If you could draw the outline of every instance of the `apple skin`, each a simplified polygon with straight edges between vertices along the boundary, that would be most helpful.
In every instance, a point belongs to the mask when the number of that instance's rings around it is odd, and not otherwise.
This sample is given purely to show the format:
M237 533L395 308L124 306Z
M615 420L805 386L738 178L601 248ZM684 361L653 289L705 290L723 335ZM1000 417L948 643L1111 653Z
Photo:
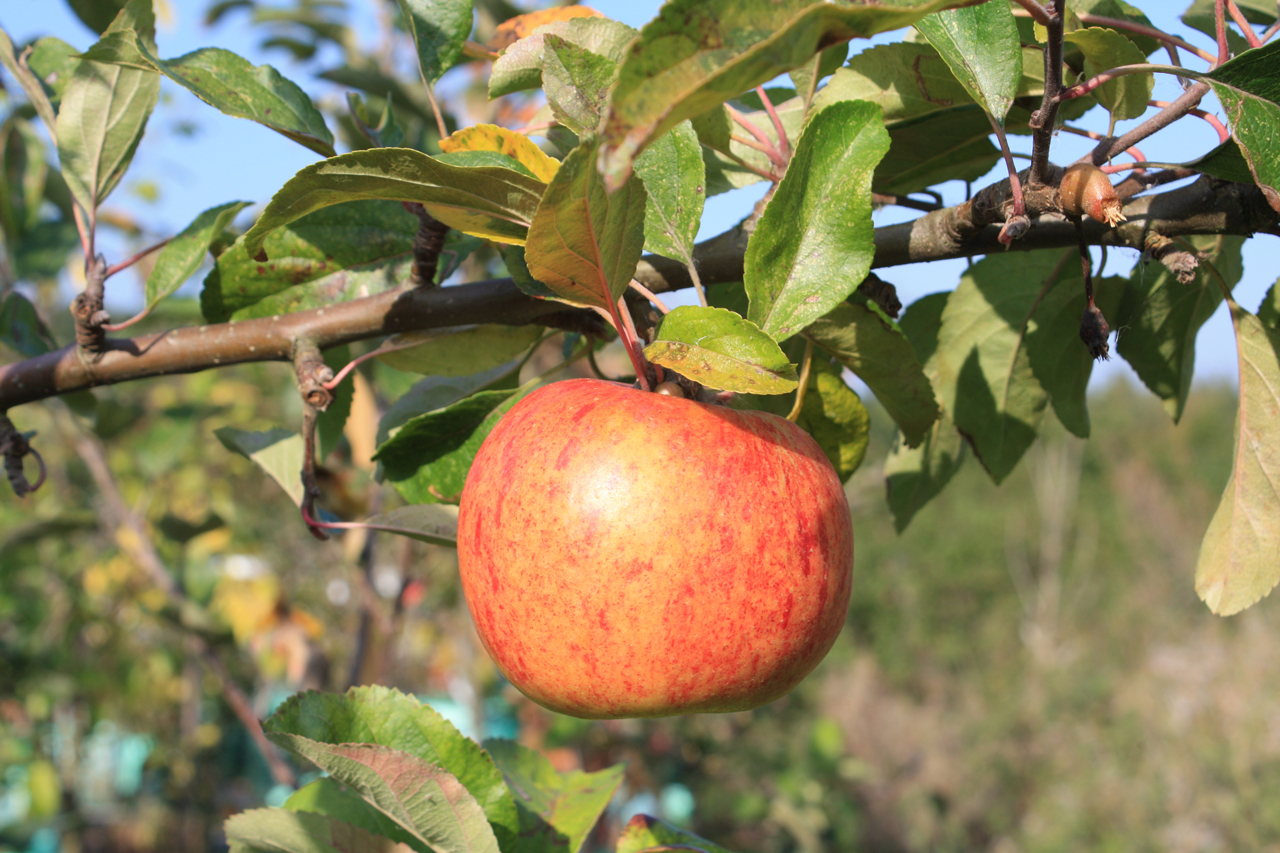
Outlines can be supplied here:
M829 651L843 625L849 600L853 550L852 518L839 477L813 438L789 421L763 412L737 411L587 378L545 385L516 405L502 418L479 449L462 493L458 532L458 555L463 588L478 634L499 669L522 693L551 710L584 718L614 718L747 710L772 701L796 686Z

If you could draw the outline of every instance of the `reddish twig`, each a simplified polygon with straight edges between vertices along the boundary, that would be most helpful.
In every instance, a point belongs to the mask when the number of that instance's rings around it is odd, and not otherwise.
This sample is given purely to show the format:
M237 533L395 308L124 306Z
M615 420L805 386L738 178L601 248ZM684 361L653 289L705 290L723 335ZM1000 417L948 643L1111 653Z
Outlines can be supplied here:
M1238 25L1251 48L1257 48L1262 46L1262 43L1252 26L1242 14L1234 0L1226 0L1226 6L1227 10L1234 21Z
M1051 18L1049 11L1036 0L1015 0L1026 12L1027 16L1032 18L1038 23L1046 27L1050 24Z
M1226 38L1225 15L1225 0L1215 0L1215 28L1218 56L1214 68L1228 61L1230 57L1229 46Z
M1219 143L1225 143L1230 137L1230 132L1217 117L1203 110L1196 108L1186 109L1186 114L1195 116L1209 123L1219 135ZM1167 108L1173 106L1170 102L1151 100L1148 105L1159 108Z
M1180 38L1157 29L1121 19L1081 12L1078 16L1081 23L1092 24L1130 32L1155 39L1169 46L1180 48L1194 54L1207 62L1212 63L1216 60L1214 56Z
M169 243L172 238L167 238L159 242L142 250L124 261L108 267L106 270L104 278L109 278L115 274L131 266L148 255L161 249Z
M756 90L773 125L778 138L778 150L784 162L790 162L790 146L786 131L771 100L763 86L757 86Z
M662 300L651 291L633 278L629 283L630 287L655 306L664 315L670 313L670 309L664 304Z
M758 127L739 111L726 104L730 117L757 140L763 147L759 149L768 156L771 161L779 168L785 168L786 161L773 141Z
M1062 68L1065 0L1051 0L1048 9L1049 19L1044 25L1047 31L1047 45L1044 53L1044 90L1040 108L1033 113L1030 123L1033 129L1033 145L1031 165L1029 171L1029 182L1034 185L1047 184L1050 167L1049 155L1056 118L1058 103L1057 97L1062 87Z
M1133 146L1186 115L1192 109L1196 107L1210 88L1207 83L1197 83L1157 114L1118 138L1101 141L1092 153L1092 160L1095 165L1101 165L1119 153Z

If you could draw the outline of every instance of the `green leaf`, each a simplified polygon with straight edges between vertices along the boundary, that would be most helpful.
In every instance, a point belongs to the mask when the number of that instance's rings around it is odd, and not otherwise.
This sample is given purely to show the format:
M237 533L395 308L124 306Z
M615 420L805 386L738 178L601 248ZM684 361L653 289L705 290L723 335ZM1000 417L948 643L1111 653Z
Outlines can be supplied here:
M1259 319L1232 302L1231 311L1236 334L1240 375L1239 407L1233 472L1204 538L1196 568L1196 592L1215 614L1228 615L1241 611L1270 593L1280 579L1280 332L1265 326Z
M1085 304L1082 277L1065 274L1040 302L1027 328L1026 345L1032 369L1050 398L1055 414L1066 429L1078 437L1087 438L1090 433L1090 420L1087 408L1087 388L1095 361L1078 334ZM1109 318L1117 317L1127 278L1108 277L1093 281L1096 306Z
M832 364L830 356L817 349L813 354L806 393L795 423L813 437L829 460L842 482L847 481L865 458L870 434L870 416L859 395L844 382L841 367ZM782 417L788 416L794 406L794 396L771 396L739 395L739 400L747 407L771 412ZM794 338L784 350L791 357L800 359L805 348L803 339Z
M1144 63L1147 57L1129 38L1114 30L1096 27L1071 31L1064 35L1065 41L1078 47L1085 56L1084 73L1086 78L1091 78L1109 69L1123 65ZM1092 94L1111 114L1113 119L1122 120L1137 118L1145 112L1153 90L1155 75L1145 73L1121 76L1099 87Z
M634 274L643 248L646 194L640 180L630 180L613 194L607 193L595 167L595 145L583 144L569 153L546 190L529 227L525 258L530 274L557 293L562 302L612 310Z
M519 811L522 841L526 843L526 850L547 853L578 853L589 834L620 785L624 774L624 765L618 765L594 773L574 772L563 774L556 772L547 758L510 740L486 740L484 746L501 771L514 796Z
M148 60L166 76L224 114L257 122L326 157L334 157L333 136L325 124L323 117L303 90L269 65L255 66L238 54L219 48L202 48L171 60L161 60L140 45Z
M889 125L890 149L877 168L872 185L876 192L894 195L905 195L948 180L976 180L986 174L1000 159L1000 151L990 142L991 123L979 106L971 104L934 112Z
M30 69L19 63L11 39L5 30L0 29L0 62L19 84L56 143L56 115L52 105L40 81Z
M213 433L228 450L242 455L254 462L282 487L294 503L300 506L303 496L303 486L301 480L304 456L304 444L302 436L282 428L277 428L264 432L256 432L221 426Z
M95 33L101 34L109 27L119 13L126 5L125 0L67 0L67 4L80 20Z
M400 346L405 348L378 355L378 360L397 370L427 375L458 376L474 374L505 363L526 351L541 337L542 328L530 325L516 326L482 325L461 328L413 332L393 335L382 346Z
M406 845L410 849L424 853L428 848L416 840L393 821L368 803L355 791L326 776L309 783L292 794L281 807L287 811L326 815L339 821L359 827L377 836Z
M1216 38L1215 7L1215 0L1195 0L1180 18L1185 24L1206 34L1211 40ZM1277 12L1276 6L1268 0L1236 0L1236 5L1248 21L1258 24L1269 25L1275 21ZM1239 54L1250 49L1246 39L1235 31L1232 21L1228 16L1226 23L1226 31L1229 48L1234 54Z
M384 474L405 500L411 503L456 503L475 455L483 441L501 416L517 401L519 392L509 389L478 392L446 407L411 419L391 435L390 439L379 446L373 458L381 463Z
M1280 77L1274 73L1280 59L1280 41L1273 40L1260 48L1247 50L1206 75L1225 111L1235 139L1248 163L1254 179L1274 209L1280 212Z
M542 75L544 91L553 114L560 123L580 134L596 130L607 98L609 86L617 69L617 62L579 46L555 34L545 34L544 40Z
M623 830L618 840L616 853L640 853L651 850L679 850L700 851L700 853L730 853L727 849L708 841L693 833L644 814L636 814Z
M690 264L705 201L705 171L701 146L690 122L683 122L657 140L636 160L635 170L645 187L647 195L644 230L645 234L645 250Z
M411 272L413 243L419 220L397 203L384 201L357 201L320 209L286 224L266 237L263 247L271 259L258 262L244 249L247 234L218 256L204 284L201 300L204 317L210 322L280 314L373 294L399 285Z
M170 295L183 285L199 268L203 262L211 244L230 224L238 213L252 202L230 202L204 211L181 232L169 241L157 256L155 264L146 281L144 297L147 310L153 308L160 300Z
M381 531L403 536L430 544L456 547L456 538L458 507L446 504L414 504L373 516L364 522L368 526Z
M663 317L654 341L643 350L647 359L712 388L755 394L782 394L795 389L798 384L795 368L775 341L756 326L728 309L704 307L680 306Z
M933 390L910 344L896 323L872 302L855 297L855 301L840 304L807 328L804 334L818 345L831 352L856 375L866 383L905 435L910 446L918 445L939 414Z
M648 144L679 122L695 116L809 61L813 55L835 43L907 26L934 11L956 4L956 0L935 0L887 5L878 2L814 3L804 0L750 0L673 0L662 6L657 17L645 26L629 48L617 75L603 129L601 168L611 189L622 184L630 174L633 161Z
M1010 6L1004 2L987 2L982 4L937 12L916 22L916 29L926 37L973 99L978 103L998 122L1002 124L1016 94L1022 77L1023 62L1017 27Z
M1273 330L1280 329L1280 286L1273 284L1264 297L1257 312L1258 319L1268 328Z
M393 820L415 839L438 853L499 853L498 842L479 804L455 776L442 768L402 751L367 743L327 744L295 735L275 732L267 735L273 742L316 765L339 781L356 789L364 799Z
M508 245L500 247L504 262L513 281L521 291L528 295L540 298L556 298L556 293L540 281L533 277L529 271L525 256L525 247L521 246Z
M91 215L118 184L129 165L159 96L160 74L152 71L82 60L77 65L62 98L56 125L56 135L62 172L71 194L84 210ZM103 35L107 42L129 32L139 44L154 43L155 25L150 0L130 0Z
M520 363L514 360L501 366L469 376L459 377L432 376L415 383L386 410L378 423L377 444L385 443L396 429L415 417L444 408L485 388L514 388L516 384L516 371ZM385 367L384 371L402 377L406 375Z
M291 697L264 724L264 730L273 737L287 735L332 745L357 743L372 744L403 752L417 760L443 769L464 786L502 839L514 840L518 829L517 812L498 767L477 743L467 738L431 707L390 688L371 686L350 688L344 695L310 691Z
M1141 10L1124 0L1075 0L1068 6L1068 20L1073 19L1076 14L1089 14L1117 19L1151 29L1158 29L1153 23ZM1126 35L1135 43L1146 57L1162 48L1162 43L1155 38L1126 31ZM1262 2L1262 0L1244 0L1244 2ZM1212 7L1213 0L1207 0Z
M795 86L797 96L804 97L811 87L816 87L817 83L833 74L843 65L848 57L849 47L848 43L842 43L823 50L803 65L788 73Z
M52 36L46 36L36 41L32 46L32 51L27 59L27 65L44 86L50 102L56 107L60 102L62 96L73 75L79 50L66 42Z
M1119 308L1111 325L1119 331L1117 350L1131 365L1145 385L1164 402L1165 408L1176 423L1181 418L1194 372L1196 335L1222 301L1222 290L1204 264L1191 283L1183 284L1161 264L1140 264L1133 271ZM1234 287L1242 275L1241 238L1207 235L1189 238L1196 249L1207 253L1205 260L1214 265L1230 287Z
M518 91L538 88L543 85L544 56L546 51L545 37L553 35L580 48L618 63L622 59L626 45L636 36L637 31L626 24L604 17L580 17L566 20L557 20L538 27L534 32L507 48L494 63L489 82L490 99Z
M799 141L786 175L778 186L748 244L744 261L744 283L751 302L748 318L774 339L785 340L834 308L856 289L869 271L875 248L871 212L871 179L877 165L889 146L877 107L865 102L841 102L826 107L812 116Z
M1185 167L1229 181L1248 184L1256 182L1252 172L1235 139L1230 138L1201 157L1187 163Z
M901 533L920 510L947 485L963 461L965 444L948 412L941 409L939 415L916 448L909 447L902 432L897 433L884 464L887 499L897 532ZM922 364L924 373L931 383L937 382L937 349L942 317L950 292L941 292L922 297L908 307L900 322L900 327Z
M337 447L343 438L345 426L350 413L354 395L354 382L344 381L332 390L333 398L327 408L318 414L316 426L316 462L321 465ZM335 375L351 361L350 347L345 344L327 349L323 353L324 363L331 369Z
M232 853L240 851L269 851L273 853L404 853L409 853L413 848L325 815L306 812L295 812L282 809L253 809L233 816L225 822L225 831Z
M1060 251L992 255L970 268L948 300L943 316L937 351L938 390L940 402L972 446L994 482L1003 482L1035 438L1050 396L1033 367L1026 338L1044 323L1037 308L1051 287L1078 287L1060 276L1063 263Z
M693 119L692 123L703 150L707 195L711 196L762 181L772 168L772 163L764 152L735 140L734 136L741 136L741 130L732 119L724 106L712 109ZM800 98L793 98L776 106L775 110L789 140L798 140L805 118L804 104ZM762 110L744 116L776 146L778 136L771 118Z
M32 124L16 116L10 116L0 128L0 225L13 255L22 250L27 234L41 224L45 189L50 171L46 159L45 144Z
M400 148L381 148L348 153L303 168L277 192L256 224L244 236L244 251L251 257L258 256L270 232L319 209L344 202L363 199L383 199L421 203L438 220L461 232L505 243L522 244L546 186L535 178L507 169L490 167L466 168L450 166L416 150Z
M430 83L434 83L461 58L464 44L471 32L473 23L472 0L399 0L399 6L412 34L423 78Z
M815 109L841 100L868 100L880 106L885 122L889 124L955 106L973 103L971 97L933 47L926 43L898 42L866 49L851 58L846 66L835 71L830 81L818 94L814 101Z
M55 346L51 334L39 316L34 305L19 292L11 290L0 303L0 342L25 358L31 358L53 350Z

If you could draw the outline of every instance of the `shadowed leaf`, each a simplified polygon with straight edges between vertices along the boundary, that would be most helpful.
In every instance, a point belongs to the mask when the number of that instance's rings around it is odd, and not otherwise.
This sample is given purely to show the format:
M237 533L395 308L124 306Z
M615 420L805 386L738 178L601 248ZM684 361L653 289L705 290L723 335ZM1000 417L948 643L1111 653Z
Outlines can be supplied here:
M751 322L724 308L680 306L662 318L655 340L643 350L647 359L712 388L755 394L782 394L795 389L798 383L795 368L775 341Z
M252 202L231 202L204 211L180 233L173 238L159 252L151 272L147 278L144 295L147 310L154 307L160 300L170 295L183 285L199 268L205 260L209 247L240 212Z
M412 853L413 848L370 832L358 826L321 814L274 809L254 809L235 815L226 821L225 830L231 853L247 853L254 850L269 853Z
M303 490L301 479L304 455L304 444L302 436L282 428L277 428L264 432L255 432L226 427L214 430L215 435L227 450L243 455L254 462L283 488L296 505L301 505Z
M1225 111L1235 139L1248 163L1254 179L1274 209L1280 212L1280 77L1274 72L1280 57L1280 41L1273 40L1260 48L1247 50L1206 75Z

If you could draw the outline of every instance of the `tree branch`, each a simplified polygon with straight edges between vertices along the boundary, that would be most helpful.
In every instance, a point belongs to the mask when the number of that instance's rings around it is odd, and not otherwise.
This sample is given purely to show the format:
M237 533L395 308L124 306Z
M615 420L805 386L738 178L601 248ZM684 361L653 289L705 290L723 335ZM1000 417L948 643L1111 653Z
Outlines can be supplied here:
M570 329L595 320L591 312L524 295L509 278L434 289L404 287L373 296L303 312L221 324L177 329L127 340L112 340L96 362L80 358L73 346L0 367L0 413L16 406L80 390L154 376L187 373L245 362L290 361L297 341L310 340L321 349L402 332L477 323L538 324ZM1280 234L1280 220L1257 187L1203 177L1193 184L1165 193L1131 199L1123 210L1130 221L1112 230L1092 222L1086 226L1086 241L1143 249L1148 231L1171 237L1192 234ZM962 204L876 230L874 268L980 255L1005 249L997 240L1009 194L1008 179L985 189ZM1069 222L1057 215L1056 166L1051 166L1049 185L1026 188L1027 212L1037 218L1028 234L1013 246L1017 251L1076 246L1076 233ZM738 227L698 245L694 259L704 284L742 281L747 234ZM634 278L655 294L693 286L687 268L680 262L650 255L641 261Z

